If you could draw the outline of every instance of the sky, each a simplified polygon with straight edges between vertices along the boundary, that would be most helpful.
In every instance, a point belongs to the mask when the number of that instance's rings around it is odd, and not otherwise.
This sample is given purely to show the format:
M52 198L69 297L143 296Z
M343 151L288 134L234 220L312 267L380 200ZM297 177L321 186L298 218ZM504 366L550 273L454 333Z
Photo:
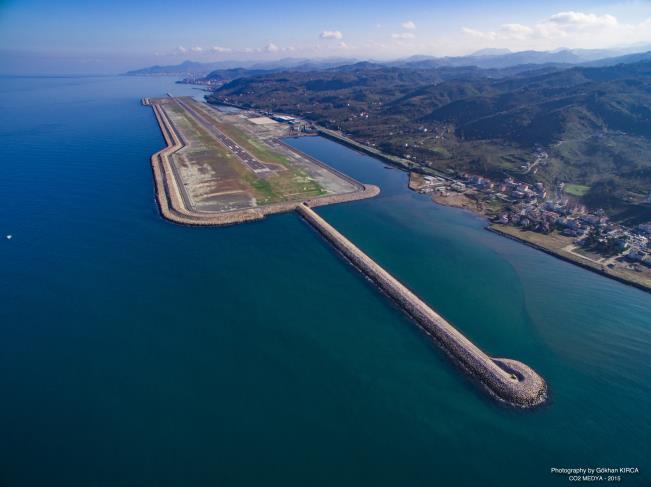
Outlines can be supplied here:
M128 0L0 0L0 72L7 74L80 74L100 74L117 73L154 64L176 64L187 59L205 62L224 60L272 60L289 57L318 58L392 59L414 55L462 55L486 48L552 50L562 48L605 48L651 44L651 0L502 1L474 0L340 0L313 2L306 0L248 0L244 1L202 0L170 1Z

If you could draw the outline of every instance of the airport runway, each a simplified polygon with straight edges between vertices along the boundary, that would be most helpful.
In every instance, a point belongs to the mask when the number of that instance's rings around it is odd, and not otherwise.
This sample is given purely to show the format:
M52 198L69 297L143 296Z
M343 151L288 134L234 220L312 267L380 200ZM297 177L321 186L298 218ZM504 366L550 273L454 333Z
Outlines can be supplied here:
M240 159L249 169L258 174L272 172L268 167L254 157L216 127L207 119L187 103L177 98L171 98L183 108L204 128L214 137Z

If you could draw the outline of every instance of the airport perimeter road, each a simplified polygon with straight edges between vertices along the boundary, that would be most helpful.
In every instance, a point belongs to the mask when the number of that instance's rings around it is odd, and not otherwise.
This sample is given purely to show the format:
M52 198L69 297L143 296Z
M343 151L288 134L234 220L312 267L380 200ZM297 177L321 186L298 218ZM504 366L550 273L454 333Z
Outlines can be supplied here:
M207 119L187 103L177 98L172 99L189 113L193 118L215 138L226 147L234 154L251 170L256 173L265 173L270 172L270 169L252 156L245 150L222 132Z

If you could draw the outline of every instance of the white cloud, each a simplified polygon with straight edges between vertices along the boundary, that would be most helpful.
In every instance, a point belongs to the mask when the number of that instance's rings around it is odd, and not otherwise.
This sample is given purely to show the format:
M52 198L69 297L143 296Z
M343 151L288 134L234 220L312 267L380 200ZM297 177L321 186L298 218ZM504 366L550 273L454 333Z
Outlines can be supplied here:
M203 52L203 48L199 46L195 46L191 48L191 51L197 53Z
M230 48L218 46L214 46L209 49L213 52L221 53L225 53L230 52L233 50Z
M416 25L413 21L409 20L408 21L402 22L401 25L404 29L412 30L416 29Z
M272 43L268 43L264 48L265 51L270 52L276 52L280 50L280 49L276 44Z
M182 54L187 52L187 50L186 48L182 46L178 46L176 49L177 52Z
M465 27L461 29L466 34L478 38L488 40L523 40L535 34L535 30L533 28L520 24L515 23L511 24L504 24L496 31L481 31Z
M495 39L495 32L485 32L478 30L466 27L462 27L462 32L470 36L482 39L486 39L491 40Z
M501 26L498 35L504 38L519 39L523 39L533 34L535 30L530 27L520 24L514 23L512 24L505 24Z
M613 16L608 14L602 15L571 11L560 12L551 16L547 22L556 24L565 28L588 29L613 27L618 25L617 19Z
M554 14L540 22L530 25L511 23L504 24L495 30L483 31L463 26L462 30L466 35L485 41L491 45L498 44L502 41L509 41L519 47L548 49L561 46L570 47L604 47L608 45L651 41L651 19L647 19L637 24L622 24L613 16L609 14L597 14L571 11L566 11Z
M338 43L338 46L343 49L347 49L349 46L344 42L342 41Z
M343 34L339 31L327 30L321 32L319 37L323 39L331 39L340 40L343 38Z
M415 37L413 33L409 32L404 32L402 33L394 33L390 36L394 39L401 39L403 40L408 39L412 39Z

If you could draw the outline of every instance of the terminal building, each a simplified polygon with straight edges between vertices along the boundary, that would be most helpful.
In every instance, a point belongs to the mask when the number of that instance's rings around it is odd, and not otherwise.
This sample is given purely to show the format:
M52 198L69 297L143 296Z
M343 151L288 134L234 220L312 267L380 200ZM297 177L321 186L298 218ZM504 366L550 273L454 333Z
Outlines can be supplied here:
M294 117L283 115L273 115L271 118L279 122L291 124L292 125L296 123L296 119Z

